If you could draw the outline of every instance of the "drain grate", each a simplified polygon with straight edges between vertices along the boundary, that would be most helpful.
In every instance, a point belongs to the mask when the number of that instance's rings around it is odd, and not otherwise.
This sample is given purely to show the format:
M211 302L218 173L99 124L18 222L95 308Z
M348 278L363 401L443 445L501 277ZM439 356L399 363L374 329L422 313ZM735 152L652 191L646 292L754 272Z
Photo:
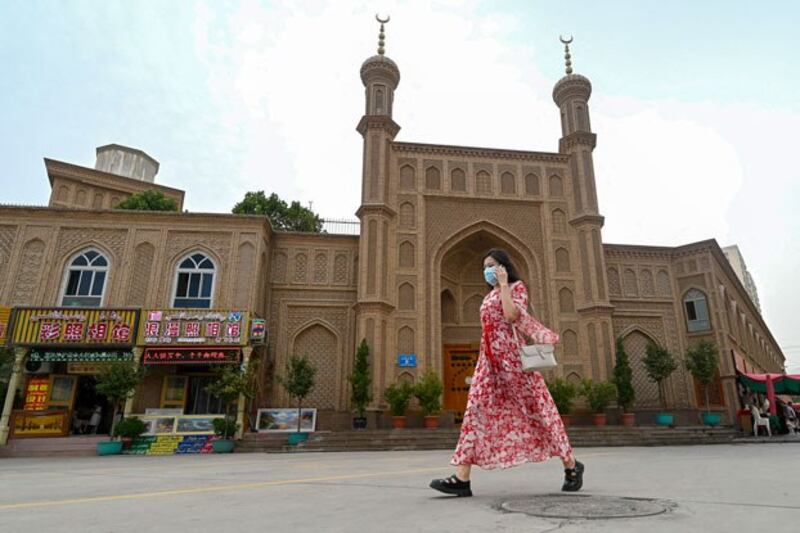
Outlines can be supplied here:
M539 517L569 519L617 519L652 516L664 513L673 509L675 505L671 502L663 500L593 495L561 495L551 494L530 498L505 501L500 506L504 511L522 513Z

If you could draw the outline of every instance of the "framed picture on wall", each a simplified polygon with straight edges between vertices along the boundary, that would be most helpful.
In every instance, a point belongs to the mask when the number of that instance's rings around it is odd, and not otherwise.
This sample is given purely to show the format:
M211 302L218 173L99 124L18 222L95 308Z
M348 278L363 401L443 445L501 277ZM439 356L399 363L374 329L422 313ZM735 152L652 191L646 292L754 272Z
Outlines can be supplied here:
M291 432L296 432L298 424L298 410L295 408L263 408L258 410L256 426L258 432L282 432L286 433ZM301 415L300 432L314 432L316 425L317 408L302 408Z

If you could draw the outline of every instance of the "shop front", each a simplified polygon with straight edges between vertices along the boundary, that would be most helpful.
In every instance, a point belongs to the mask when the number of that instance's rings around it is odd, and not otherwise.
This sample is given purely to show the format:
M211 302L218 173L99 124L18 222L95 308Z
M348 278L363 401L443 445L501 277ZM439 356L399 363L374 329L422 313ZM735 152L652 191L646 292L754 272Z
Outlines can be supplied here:
M13 378L15 391L10 390L7 396L12 402L12 408L3 419L3 429L10 438L27 438L91 434L105 434L109 432L114 414L107 398L96 391L97 378L106 366L115 361L134 361L134 346L140 311L134 309L18 308L14 311L11 328L10 345L15 351L17 359Z
M141 361L146 370L145 378L139 388L132 406L132 412L148 424L147 439L143 439L142 449L134 450L138 453L189 453L206 450L209 446L209 438L213 433L213 420L224 416L228 405L205 389L216 379L215 370L226 365L247 364L252 350L248 345L250 318L248 311L171 309L143 311L138 340L138 346L142 354Z

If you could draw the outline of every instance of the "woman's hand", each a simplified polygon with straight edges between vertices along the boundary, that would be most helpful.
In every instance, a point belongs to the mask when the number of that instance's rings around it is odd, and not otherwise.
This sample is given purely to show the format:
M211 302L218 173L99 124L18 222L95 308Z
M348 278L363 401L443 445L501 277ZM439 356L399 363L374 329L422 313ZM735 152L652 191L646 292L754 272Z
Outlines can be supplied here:
M508 273L505 267L501 265L497 265L495 269L495 275L497 279L499 286L508 286Z

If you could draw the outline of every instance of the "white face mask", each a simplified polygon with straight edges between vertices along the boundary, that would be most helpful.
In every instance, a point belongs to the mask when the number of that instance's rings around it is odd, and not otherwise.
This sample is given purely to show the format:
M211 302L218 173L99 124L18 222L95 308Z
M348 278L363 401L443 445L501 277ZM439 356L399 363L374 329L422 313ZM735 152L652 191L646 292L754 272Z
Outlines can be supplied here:
M493 286L497 285L496 266L489 266L484 269L484 275L485 281L489 284Z

